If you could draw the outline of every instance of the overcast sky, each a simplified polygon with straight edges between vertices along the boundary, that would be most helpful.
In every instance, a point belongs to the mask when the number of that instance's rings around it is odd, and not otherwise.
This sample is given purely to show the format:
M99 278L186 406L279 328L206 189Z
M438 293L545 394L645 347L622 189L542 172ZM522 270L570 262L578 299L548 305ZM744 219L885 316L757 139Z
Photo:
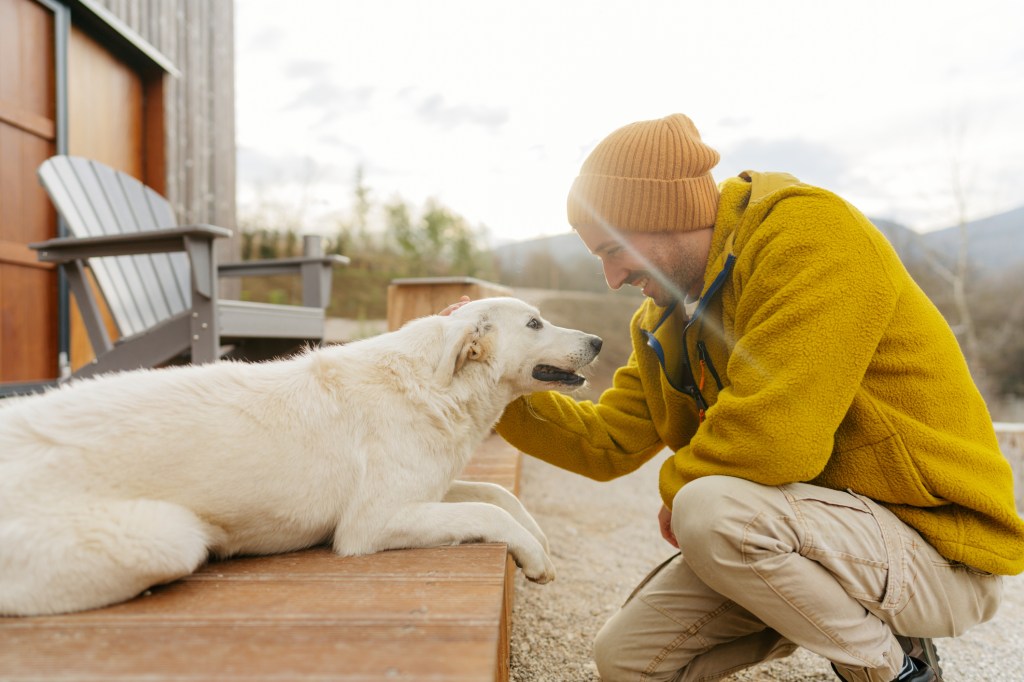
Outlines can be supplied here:
M1019 0L704 1L438 0L236 0L237 139L240 212L272 199L301 208L312 230L322 214L349 213L354 172L360 165L376 202L401 197L417 206L433 196L475 225L485 225L495 243L566 232L565 195L586 155L607 133L628 122L687 113L723 159L714 172L717 181L744 169L783 170L840 194L871 216L893 219L921 232L955 224L953 166L960 170L969 218L983 217L1024 204L1024 7Z

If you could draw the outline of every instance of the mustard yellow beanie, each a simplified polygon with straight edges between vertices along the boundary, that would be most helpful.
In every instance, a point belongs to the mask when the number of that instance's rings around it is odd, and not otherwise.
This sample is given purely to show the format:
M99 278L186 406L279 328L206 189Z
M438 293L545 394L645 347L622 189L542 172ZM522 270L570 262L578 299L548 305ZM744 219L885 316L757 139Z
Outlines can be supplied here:
M597 145L585 161L568 197L568 219L573 228L591 225L604 225L623 231L663 232L703 229L714 225L720 193L709 171L719 162L719 153L703 143L693 122L685 115L673 114L665 118L629 124L613 132Z

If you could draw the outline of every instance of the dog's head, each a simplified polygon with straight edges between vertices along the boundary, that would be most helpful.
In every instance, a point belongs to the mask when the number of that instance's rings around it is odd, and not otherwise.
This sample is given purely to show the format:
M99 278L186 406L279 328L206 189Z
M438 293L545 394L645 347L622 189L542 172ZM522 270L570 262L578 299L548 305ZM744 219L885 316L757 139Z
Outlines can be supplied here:
M510 298L486 298L467 303L452 313L445 334L444 366L455 376L466 370L469 363L479 363L488 367L493 380L505 383L518 395L546 389L573 389L585 384L585 378L578 373L596 358L603 342L599 337L579 331L556 326L543 319L536 308L518 299Z

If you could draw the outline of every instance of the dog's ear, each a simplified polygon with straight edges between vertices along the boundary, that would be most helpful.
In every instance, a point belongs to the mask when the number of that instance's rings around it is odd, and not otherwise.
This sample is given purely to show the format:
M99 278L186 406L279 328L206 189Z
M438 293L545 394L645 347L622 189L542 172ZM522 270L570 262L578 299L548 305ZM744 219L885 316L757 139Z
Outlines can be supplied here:
M478 319L461 323L447 325L444 335L443 351L435 373L440 384L447 385L452 379L469 361L479 361L485 357L485 345L483 337L485 327Z
M468 361L482 359L484 352L481 337L478 329L474 329L465 337L461 349L458 354L455 362L453 374L459 372Z

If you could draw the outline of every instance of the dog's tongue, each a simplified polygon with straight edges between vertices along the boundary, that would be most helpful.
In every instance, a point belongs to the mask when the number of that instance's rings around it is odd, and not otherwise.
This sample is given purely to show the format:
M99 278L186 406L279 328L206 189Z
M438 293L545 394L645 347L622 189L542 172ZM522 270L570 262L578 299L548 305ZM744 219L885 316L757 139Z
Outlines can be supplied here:
M533 378L540 381L561 383L574 386L582 384L585 380L585 378L574 373L559 369L555 367L546 365L538 365L533 370L532 374Z

